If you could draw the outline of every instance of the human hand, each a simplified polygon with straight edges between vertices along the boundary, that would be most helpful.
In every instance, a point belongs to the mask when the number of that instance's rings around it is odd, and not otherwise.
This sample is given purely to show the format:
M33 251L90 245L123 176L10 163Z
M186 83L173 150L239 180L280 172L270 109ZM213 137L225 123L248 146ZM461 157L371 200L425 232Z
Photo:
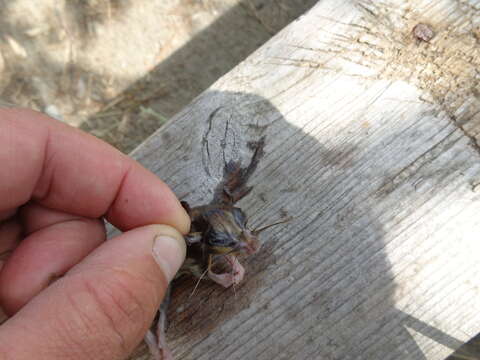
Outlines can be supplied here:
M167 285L183 262L185 255L185 246L181 233L189 232L189 218L170 189L154 175L134 161L100 140L33 111L13 109L0 109L0 252L3 256L0 261L0 305L11 317L0 328L0 359L50 359L110 359L124 359L141 340L148 328L164 295ZM102 216L125 233L106 241Z

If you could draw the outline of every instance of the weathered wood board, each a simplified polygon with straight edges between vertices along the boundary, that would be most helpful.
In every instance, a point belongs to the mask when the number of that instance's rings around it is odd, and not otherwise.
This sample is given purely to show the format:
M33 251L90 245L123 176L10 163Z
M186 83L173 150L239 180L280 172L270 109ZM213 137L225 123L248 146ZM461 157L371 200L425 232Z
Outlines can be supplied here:
M194 297L189 297L195 281L186 279L175 290L168 338L176 359L442 359L480 331L480 201L480 151L476 141L480 128L480 32L480 0L399 0L371 1L323 0L212 86L135 151L132 155L166 181L180 197L195 205L209 201L227 160L249 158L248 142L266 135L266 154L251 182L255 190L241 202L253 227L290 214L295 219L264 234L262 251L246 263L246 280L233 291L203 281ZM411 31L417 23L428 23L436 35L427 43L414 38Z

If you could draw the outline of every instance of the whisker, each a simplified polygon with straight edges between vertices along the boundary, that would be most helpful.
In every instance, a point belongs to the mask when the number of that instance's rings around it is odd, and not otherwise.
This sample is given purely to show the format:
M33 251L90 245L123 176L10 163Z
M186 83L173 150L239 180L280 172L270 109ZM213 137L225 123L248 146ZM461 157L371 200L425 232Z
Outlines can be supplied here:
M224 254L224 256L226 260L230 265L231 266L230 273L233 279L234 275L234 260L229 259L232 257L235 258L234 256L227 257L228 253L226 254ZM235 300L237 296L236 291L235 282L233 282L232 285L234 293L234 294Z
M200 282L207 273L209 269L207 268L201 275L196 284L189 297L189 299L193 296L200 283Z
M280 220L280 221L270 224L264 226L256 229L252 231L254 234L258 234L263 231L271 227L288 222L294 219L292 218L294 217L288 217L288 218Z
M234 295L235 300L236 302L237 295L236 291L235 282L232 283L232 284ZM231 274L233 278L234 275L234 270L232 265Z

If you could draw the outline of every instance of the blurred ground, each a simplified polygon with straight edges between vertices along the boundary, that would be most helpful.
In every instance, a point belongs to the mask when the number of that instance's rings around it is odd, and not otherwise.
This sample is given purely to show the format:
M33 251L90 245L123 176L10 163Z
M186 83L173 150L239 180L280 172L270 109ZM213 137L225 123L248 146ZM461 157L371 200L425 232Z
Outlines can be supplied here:
M0 0L0 98L2 103L37 109L103 138L126 153L130 151L164 122L220 77L291 21L306 11L317 0L42 0Z
M45 112L67 123L81 128L109 142L124 152L129 152L195 97L285 26L313 6L318 0L41 0L0 0L0 105L24 106ZM449 359L480 359L479 338Z

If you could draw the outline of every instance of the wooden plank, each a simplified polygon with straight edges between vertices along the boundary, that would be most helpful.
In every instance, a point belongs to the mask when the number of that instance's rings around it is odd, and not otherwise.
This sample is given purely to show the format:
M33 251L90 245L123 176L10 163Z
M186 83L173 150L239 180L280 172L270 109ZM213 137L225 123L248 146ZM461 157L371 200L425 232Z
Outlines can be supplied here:
M323 0L211 87L135 151L132 155L163 178L184 199L195 205L209 201L227 160L249 158L248 142L266 135L266 154L251 182L255 190L241 202L253 227L288 214L296 219L265 234L261 252L246 263L246 280L233 291L203 282L193 298L189 298L194 280L183 280L174 292L169 339L177 359L442 359L480 330L479 243L477 237L480 230L480 152L475 140L479 130L478 63L478 15L480 1L421 0L355 1ZM418 23L428 23L437 35L427 43L414 38L411 30Z

